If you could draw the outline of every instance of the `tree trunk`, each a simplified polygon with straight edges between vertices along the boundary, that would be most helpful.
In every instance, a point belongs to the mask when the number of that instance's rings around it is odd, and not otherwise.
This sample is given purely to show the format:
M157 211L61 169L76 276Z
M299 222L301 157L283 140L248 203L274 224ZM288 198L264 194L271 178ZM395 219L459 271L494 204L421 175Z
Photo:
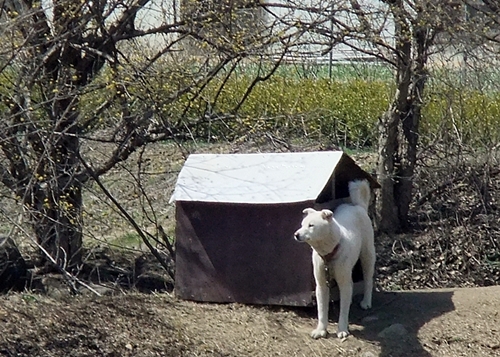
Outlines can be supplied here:
M398 168L397 175L399 179L396 184L395 195L397 201L399 218L402 228L407 228L408 224L408 214L413 195L413 184L415 169L417 162L417 149L419 138L419 130L421 118L421 111L423 103L424 90L428 75L426 68L427 60L427 52L428 48L432 42L428 36L427 29L419 27L415 27L413 40L416 53L413 60L409 93L405 109L401 114L401 123L402 129L400 133L399 146L400 153L398 156Z
M394 194L398 211L398 217L401 228L406 229L408 225L408 214L413 195L413 182L416 164L417 164L417 150L419 127L421 116L421 103L420 99L424 88L425 76L421 71L417 69L413 76L411 92L407 110L404 112L404 116L401 120L401 125L402 129L399 136L399 151L396 175L395 190Z
M410 33L408 24L405 19L401 19L395 22L396 38L396 44L399 56L397 57L396 80L397 87L395 95L389 108L383 115L379 121L378 126L379 135L377 177L381 186L380 197L377 201L379 214L378 229L385 232L395 232L401 228L401 221L399 211L399 205L396 187L398 183L398 178L396 174L399 170L400 133L401 117L406 112L407 106L407 100L410 89L411 79L411 49L412 51L411 38L404 34Z
M425 67L427 60L426 52L429 44L426 40L425 30L413 29L414 38L405 38L404 33L410 33L409 28L402 20L397 28L400 34L398 38L397 83L397 89L390 107L380 120L378 127L379 135L378 164L377 169L378 179L381 186L378 211L379 212L378 229L385 232L394 232L407 228L409 209L413 195L413 177L415 170L417 155L417 149L423 92L427 77ZM415 52L412 57L412 49Z
M394 232L400 228L400 224L394 189L394 185L395 157L398 146L398 125L399 117L395 108L391 107L388 111L384 113L378 124L379 137L378 146L378 155L377 178L381 186L380 196L377 201L378 209L378 215L377 228L382 231L387 232Z
M82 205L81 184L68 174L62 173L57 179L38 186L33 207L32 216L32 222L37 241L40 245L52 258L44 256L42 261L47 265L54 263L59 267L70 271L77 268L81 263L82 229Z
M408 100L405 99L405 105L398 107L395 103L383 116L378 124L379 136L378 163L377 172L378 180L381 185L380 197L378 201L378 210L379 214L378 229L385 232L393 232L407 228L409 208L413 195L413 179L417 158L417 150L419 126L421 115L421 102L416 95L420 96L424 88L425 80L425 75L419 72L419 74L412 74L412 78L408 85L410 96ZM399 91L394 102L402 99Z
M45 53L43 57L43 69L35 80L43 90L46 116L51 125L50 130L45 129L40 133L32 133L30 140L38 160L35 172L36 182L31 188L31 196L28 200L30 205L30 218L37 241L43 250L43 263L48 267L70 271L77 270L82 260L82 180L79 153L80 147L79 106L80 92L95 76L104 64L104 57L99 54L84 51L79 48L89 45L82 32L73 30L82 26L78 13L82 3L72 0L67 2L55 1L54 6L54 31L69 37L55 52L53 47L45 46L44 37L40 40ZM113 43L95 41L95 45L102 54L114 49ZM37 52L32 57L36 58Z
M79 145L77 122L78 113L75 101L70 97L52 102L51 109L55 117L54 136L46 141L44 154L41 158L37 176L40 182L34 186L32 220L37 241L46 252L52 257L53 263L45 256L45 264L56 263L58 267L68 270L76 269L81 262L82 230L82 184L78 179L77 173L80 168L78 155Z

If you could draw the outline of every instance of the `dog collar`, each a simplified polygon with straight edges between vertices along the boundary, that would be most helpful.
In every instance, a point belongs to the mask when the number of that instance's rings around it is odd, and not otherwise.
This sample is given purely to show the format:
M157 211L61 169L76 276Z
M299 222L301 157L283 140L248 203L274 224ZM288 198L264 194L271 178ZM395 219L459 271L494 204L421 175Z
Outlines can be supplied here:
M327 254L323 256L321 256L325 262L325 263L329 263L334 257L338 251L340 246L340 244L337 244L330 253Z

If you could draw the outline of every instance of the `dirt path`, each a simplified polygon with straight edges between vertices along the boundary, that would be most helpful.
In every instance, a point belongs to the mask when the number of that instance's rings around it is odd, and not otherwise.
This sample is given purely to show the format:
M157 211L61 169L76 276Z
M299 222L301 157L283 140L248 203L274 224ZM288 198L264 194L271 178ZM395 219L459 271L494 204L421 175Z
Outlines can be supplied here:
M344 341L331 336L327 339L313 340L308 336L315 323L315 309L293 309L248 306L236 304L202 304L178 300L166 294L152 295L138 294L98 297L90 296L49 298L44 296L27 294L12 294L0 298L0 356L109 356L335 356L358 356L362 357L387 356L423 357L428 356L500 356L500 287L419 291L375 294L373 310L366 312L353 305L351 317L351 336ZM334 304L330 318L336 322L338 309Z

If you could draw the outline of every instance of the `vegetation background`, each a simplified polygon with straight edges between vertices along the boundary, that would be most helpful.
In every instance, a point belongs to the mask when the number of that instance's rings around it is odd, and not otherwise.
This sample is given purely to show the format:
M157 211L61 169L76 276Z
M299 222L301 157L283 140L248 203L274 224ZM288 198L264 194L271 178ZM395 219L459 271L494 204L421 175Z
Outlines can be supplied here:
M235 152L343 149L359 159L366 170L374 173L382 186L377 201L376 228L392 251L381 255L381 283L386 288L495 284L498 280L498 229L494 217L499 206L497 189L500 109L498 78L498 7L491 2L366 1L310 1L275 3L248 1L158 3L146 1L104 2L49 1L40 3L11 0L2 3L0 30L5 39L0 50L0 176L2 183L1 231L14 244L28 250L22 253L39 274L61 272L75 293L86 278L84 265L95 249L117 248L152 254L173 278L174 237L173 207L166 204L183 161L192 152ZM390 280L408 267L420 276L419 281Z
M96 1L62 0L32 1L8 0L1 2L0 25L0 173L1 188L0 229L5 254L2 259L5 289L30 287L47 290L46 276L60 275L74 295L87 288L96 293L102 284L118 289L145 284L145 290L171 290L175 257L174 211L167 202L185 158L193 152L224 152L289 151L343 149L353 156L381 182L374 219L379 237L378 284L385 290L498 284L500 263L498 213L499 192L500 92L498 77L500 8L492 1L333 1L313 0L270 3L250 0L157 2L145 0Z

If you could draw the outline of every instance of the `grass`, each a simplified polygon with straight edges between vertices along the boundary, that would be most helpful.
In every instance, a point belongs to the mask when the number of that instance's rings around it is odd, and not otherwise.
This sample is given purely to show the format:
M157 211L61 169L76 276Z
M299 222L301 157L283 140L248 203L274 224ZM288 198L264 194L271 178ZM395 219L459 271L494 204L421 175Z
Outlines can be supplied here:
M118 237L111 243L117 246L129 248L140 248L142 241L142 240L139 235L135 232L128 232Z
M101 178L113 195L133 214L142 228L155 235L155 224L159 222L170 237L174 235L174 206L167 204L186 153L193 152L233 152L243 150L257 151L288 150L291 144L297 150L341 146L349 155L367 157L376 143L377 133L375 129L378 118L387 107L393 90L391 85L392 73L388 67L367 63L339 64L332 67L307 63L283 65L272 80L260 83L242 108L243 115L229 121L217 121L204 128L200 125L197 140L183 144L183 153L174 143L160 143L150 146L146 151L141 170L142 188L137 186L138 158L135 154L125 163ZM492 81L486 81L489 91L457 86L461 83L469 83L457 72L436 71L436 77L429 83L423 115L421 138L424 144L440 136L449 135L452 139L459 135L462 144L473 143L477 149L497 144L500 139L500 89L494 90ZM84 195L86 240L136 246L140 240L131 227L95 186L88 186ZM213 107L221 113L229 111L231 106L246 88L242 76L249 77L256 74L257 66L247 66L238 73L238 80L228 81L229 89L222 92L219 107ZM13 203L8 194L4 198L4 218L0 218L0 233L8 234L12 223L7 217L17 217L21 208L11 214ZM108 148L104 146L95 148L92 159L106 157ZM499 77L499 71L484 71L469 80L476 80L488 74L495 78ZM203 113L189 112L192 120ZM280 142L289 143L289 147L276 147ZM278 139L270 145L269 137Z
M332 65L328 64L318 64L312 61L308 62L306 61L301 63L284 63L278 69L275 74L279 76L283 76L294 79L329 79L337 81L348 81L356 79L361 79L371 81L391 81L393 77L393 72L391 68L385 65L381 64L365 62L341 63L332 62ZM259 70L264 72L269 71L271 67L269 66L247 65L239 71L239 75L254 76L259 73Z

